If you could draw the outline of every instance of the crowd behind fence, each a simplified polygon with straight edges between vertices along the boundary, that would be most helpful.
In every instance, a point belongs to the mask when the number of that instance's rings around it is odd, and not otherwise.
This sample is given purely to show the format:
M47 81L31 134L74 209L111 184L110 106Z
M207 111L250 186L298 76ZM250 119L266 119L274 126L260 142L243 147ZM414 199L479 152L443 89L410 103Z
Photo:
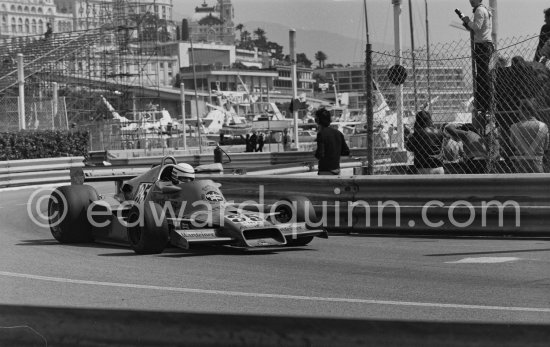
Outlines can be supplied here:
M415 115L422 110L430 113L435 127L443 131L445 135L441 152L432 154L442 159L448 172L481 173L533 172L529 167L518 167L518 142L528 145L547 147L543 162L548 173L548 139L541 133L519 132L520 139L513 138L510 130L513 125L522 121L524 114L520 112L521 104L528 104L534 107L532 115L547 126L550 120L550 69L543 63L533 61L538 41L538 36L523 38L512 38L499 40L497 49L491 59L491 88L480 95L490 95L491 111L486 114L476 113L474 97L475 73L472 67L471 42L467 39L457 42L430 45L430 57L427 56L425 47L415 51L413 56L411 51L404 52L399 62L393 53L373 52L373 75L387 101L390 108L390 114L395 114L398 106L396 79L402 78L404 118L403 117L405 143L414 131ZM484 167L480 172L467 165L469 161L466 140L456 136L452 129L467 129L476 133L486 152L477 154ZM397 133L396 117L388 117L383 127ZM400 70L403 76L392 76L390 68L398 63L406 69ZM398 143L390 141L389 146L397 147ZM425 147L433 145L426 140Z
M429 50L422 46L413 52L404 50L398 60L393 52L373 52L373 77L389 108L384 119L378 119L375 125L375 147L387 147L405 151L408 136L414 132L415 114L422 110L430 113L436 128L443 129L451 123L462 129L470 128L480 136L486 150L483 156L485 168L484 172L518 172L512 163L517 151L517 142L512 141L510 128L521 119L520 106L524 100L530 100L535 109L534 116L547 125L550 121L550 69L544 63L532 62L538 42L538 36L527 37L499 39L498 46L491 63L491 112L481 117L474 112L475 73L472 68L471 42L466 36L462 41L431 44ZM25 100L25 121L28 129L70 129L71 115L90 114L88 123L80 123L78 128L90 130L90 150L119 149L147 149L173 147L183 148L182 135L145 131L124 132L115 121L103 121L103 117L93 117L93 105L85 105L77 99L52 96L51 79L39 78L34 75L26 79L26 89L32 91ZM464 141L447 135L442 151L437 154L448 167L463 167L468 174L468 170ZM14 131L19 130L18 97L8 93L0 97L0 131ZM397 117L399 98L390 70L396 63L404 67L402 90L403 116L403 128L398 130ZM412 164L412 155L393 157L391 165ZM187 147L198 146L198 137L188 136ZM535 137L523 139L525 143L532 144L539 141ZM367 143L356 138L355 142L360 146ZM404 137L404 142L400 141L400 132ZM86 106L86 110L78 108Z

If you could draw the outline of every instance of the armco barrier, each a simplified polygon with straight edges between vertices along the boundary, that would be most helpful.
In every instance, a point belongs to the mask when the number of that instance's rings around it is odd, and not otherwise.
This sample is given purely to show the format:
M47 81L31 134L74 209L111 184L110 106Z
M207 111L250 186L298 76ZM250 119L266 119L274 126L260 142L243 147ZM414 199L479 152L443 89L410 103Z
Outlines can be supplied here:
M33 159L26 160L4 161L0 161L0 187L6 187L39 184L63 182L68 182L70 178L70 168L84 167L84 157L63 157L61 158Z
M268 169L272 166L294 164L313 165L318 163L312 151L292 151L288 152L269 152L229 153L232 162L228 162L227 157L223 156L224 164L224 168L228 170L244 169L245 170L260 169L264 170ZM149 167L157 164L161 162L163 156L151 156L149 157L123 158L110 160L111 165L115 167ZM204 153L206 154L182 155L173 156L180 162L184 162L194 166L214 163L213 153ZM390 160L391 156L395 151L395 148L375 148L375 160ZM351 149L351 157L366 157L367 153L365 149ZM347 159L343 157L343 162Z
M450 322L338 319L286 316L235 315L123 310L58 308L0 305L0 345L5 346L291 346L414 346L425 347L448 346L520 347L527 346L547 346L550 336L550 327L546 324L499 324Z
M222 184L222 191L227 199L237 202L250 201L257 203L272 203L284 197L305 196L312 201L318 215L329 229L369 233L384 232L440 234L495 234L550 235L550 174L514 175L456 175L360 176L344 177L332 176L294 177L271 175L263 175L217 175L199 174L197 178L210 178ZM92 171L75 168L73 176L79 172L85 181L101 181L132 177L144 171L144 168L106 169L104 174L96 168ZM291 169L280 169L287 173ZM297 167L303 171L309 168Z
M221 190L228 200L270 203L286 196L301 195L309 198L315 206L318 217L323 217L329 229L341 229L367 233L382 232L425 232L431 234L459 233L464 234L497 233L549 235L550 231L550 175L545 174L527 175L483 175L403 176L355 176L350 178L326 176L312 177L252 176L206 176L222 184ZM348 208L348 203L356 203L356 208Z

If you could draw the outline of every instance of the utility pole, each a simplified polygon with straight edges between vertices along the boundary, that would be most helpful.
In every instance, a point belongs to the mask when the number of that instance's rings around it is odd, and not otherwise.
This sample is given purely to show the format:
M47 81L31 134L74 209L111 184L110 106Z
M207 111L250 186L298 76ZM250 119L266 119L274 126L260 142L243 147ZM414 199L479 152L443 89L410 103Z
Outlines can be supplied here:
M366 0L364 0L364 10L366 30L366 69L365 73L366 87L366 103L367 125L367 175L374 175L374 125L373 102L372 63L372 48L370 40L368 21L367 5Z

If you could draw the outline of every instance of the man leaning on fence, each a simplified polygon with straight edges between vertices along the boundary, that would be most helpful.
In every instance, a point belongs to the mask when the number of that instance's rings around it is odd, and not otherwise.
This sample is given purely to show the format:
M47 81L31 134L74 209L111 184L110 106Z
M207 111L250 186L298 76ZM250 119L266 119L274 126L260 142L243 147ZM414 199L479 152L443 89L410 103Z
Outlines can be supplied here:
M491 36L492 32L492 23L491 12L482 4L482 0L469 0L472 7L474 15L472 21L468 16L464 16L462 20L474 34L474 58L476 69L476 74L475 78L476 86L475 92L476 110L484 115L491 110L492 96L492 85L489 66L491 57L494 51L494 47Z
M516 173L543 173L543 158L549 147L549 133L548 126L535 118L536 110L531 100L526 99L521 101L520 108L520 114L521 118L519 122L513 124L510 129L511 142L514 149L514 155L512 158Z
M408 137L406 141L406 149L414 154L414 165L415 169L418 174L444 174L442 154L444 142L446 135L441 131L434 127L431 115L428 111L419 111L416 115L413 134Z

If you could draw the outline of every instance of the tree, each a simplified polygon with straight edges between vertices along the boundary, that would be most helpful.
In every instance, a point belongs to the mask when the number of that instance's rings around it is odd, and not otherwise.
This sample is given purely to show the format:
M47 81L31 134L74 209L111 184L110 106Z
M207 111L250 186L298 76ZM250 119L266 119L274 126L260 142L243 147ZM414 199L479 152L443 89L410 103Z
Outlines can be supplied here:
M264 51L267 50L267 46L266 31L261 28L257 28L254 32L255 36L256 34L256 39L254 43L255 43L258 48Z
M315 60L319 62L319 66L320 68L324 68L325 62L327 60L327 56L324 52L320 51L319 50L316 54L315 52Z
M244 28L244 25L240 23L235 26L235 30L239 31L240 37L242 41L242 32Z
M271 57L277 60L284 60L283 47L277 43L269 41L268 43L267 41L267 48L269 52L270 54L271 52Z
M304 66L309 68L312 66L312 62L308 59L305 53L298 53L296 56L296 63Z

